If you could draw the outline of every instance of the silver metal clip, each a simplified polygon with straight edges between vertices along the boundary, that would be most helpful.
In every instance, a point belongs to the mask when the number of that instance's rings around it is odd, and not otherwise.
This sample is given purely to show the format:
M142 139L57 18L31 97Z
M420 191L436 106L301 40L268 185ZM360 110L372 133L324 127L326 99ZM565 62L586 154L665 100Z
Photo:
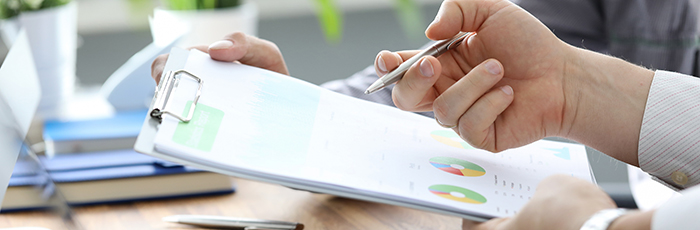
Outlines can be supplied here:
M179 70L175 71L168 71L163 77L155 92L155 102L153 108L149 113L151 117L158 119L159 123L162 122L162 114L168 114L184 122L189 122L192 118L197 102L201 94L201 90L203 85L203 80L191 73L185 70ZM184 118L173 112L165 110L168 101L171 94L177 85L182 75L192 78L198 82L198 88L189 110L188 116Z

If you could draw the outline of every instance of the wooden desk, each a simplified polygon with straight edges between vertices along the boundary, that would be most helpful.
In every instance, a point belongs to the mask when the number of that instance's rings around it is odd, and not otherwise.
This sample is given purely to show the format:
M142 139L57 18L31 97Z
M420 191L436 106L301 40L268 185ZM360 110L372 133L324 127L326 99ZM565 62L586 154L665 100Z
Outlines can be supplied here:
M168 223L161 221L162 217L171 215L182 214L216 215L302 222L308 230L326 229L461 229L461 218L442 215L401 207L342 198L324 194L315 194L303 191L298 191L275 185L240 179L235 179L238 189L236 193L229 195L147 201L119 204L79 207L74 209L76 222L85 230L99 229L196 229L188 226ZM32 211L0 214L0 228L29 226L49 228L53 230L67 229L58 217L48 212Z

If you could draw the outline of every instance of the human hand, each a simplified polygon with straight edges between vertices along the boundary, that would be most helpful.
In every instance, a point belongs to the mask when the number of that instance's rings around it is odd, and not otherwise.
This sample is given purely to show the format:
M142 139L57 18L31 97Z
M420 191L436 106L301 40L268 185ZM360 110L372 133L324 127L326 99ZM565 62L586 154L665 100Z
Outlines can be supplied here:
M456 48L436 58L426 57L411 68L397 84L392 93L395 104L401 109L413 111L434 111L436 119L445 126L457 126L453 129L465 140L476 147L495 152L524 145L547 136L558 135L567 130L565 108L567 102L565 75L567 60L572 54L571 47L561 41L534 17L513 3L504 0L482 1L456 1L448 0L443 3L435 20L427 29L426 34L431 40L447 39L461 31L476 31L476 35ZM382 76L418 51L404 51L396 53L381 51L375 62L376 72Z
M287 68L281 53L277 46L272 42L239 32L225 36L223 40L213 43L208 47L203 45L191 47L188 49L197 49L201 51L209 53L212 59L220 61L231 62L237 62L277 72L282 74L289 75ZM152 76L158 84L164 67L168 57L167 53L156 58L152 64Z
M468 220L464 220L462 228L465 230L489 230L512 229L533 229L546 230L550 229L555 230L580 229L585 221L589 219L593 214L601 210L606 209L617 208L612 199L603 191L595 185L580 179L564 175L555 175L546 178L539 184L531 200L515 215L511 217L498 218L482 223L478 223Z

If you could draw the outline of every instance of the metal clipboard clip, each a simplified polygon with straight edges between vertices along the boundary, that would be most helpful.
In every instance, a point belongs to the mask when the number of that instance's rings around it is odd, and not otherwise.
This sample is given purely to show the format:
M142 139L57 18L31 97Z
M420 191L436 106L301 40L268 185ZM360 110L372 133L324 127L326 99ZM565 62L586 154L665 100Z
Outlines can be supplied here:
M195 75L185 70L178 70L176 71L169 71L164 75L161 83L156 89L155 96L155 100L153 108L150 112L150 116L156 119L161 123L163 114L168 114L186 123L191 120L198 100L201 94L201 90L203 85L203 80ZM169 98L174 89L178 86L181 76L186 76L198 81L198 88L189 110L188 116L184 118L173 112L165 110Z

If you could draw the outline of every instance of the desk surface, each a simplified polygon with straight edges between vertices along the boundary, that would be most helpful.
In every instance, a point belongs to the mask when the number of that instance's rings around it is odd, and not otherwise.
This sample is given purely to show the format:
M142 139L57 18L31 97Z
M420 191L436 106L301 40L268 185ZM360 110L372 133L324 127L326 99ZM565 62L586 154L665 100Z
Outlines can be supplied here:
M162 222L161 217L179 214L217 215L302 222L308 230L321 229L460 229L461 218L442 215L401 207L342 198L324 194L315 194L303 191L299 191L280 186L241 179L234 179L238 187L236 194L190 198L171 199L156 201L146 201L120 204L79 207L74 209L76 222L84 229L195 229L188 226ZM32 211L0 214L0 228L29 226L49 228L53 230L67 229L60 219L48 212Z

